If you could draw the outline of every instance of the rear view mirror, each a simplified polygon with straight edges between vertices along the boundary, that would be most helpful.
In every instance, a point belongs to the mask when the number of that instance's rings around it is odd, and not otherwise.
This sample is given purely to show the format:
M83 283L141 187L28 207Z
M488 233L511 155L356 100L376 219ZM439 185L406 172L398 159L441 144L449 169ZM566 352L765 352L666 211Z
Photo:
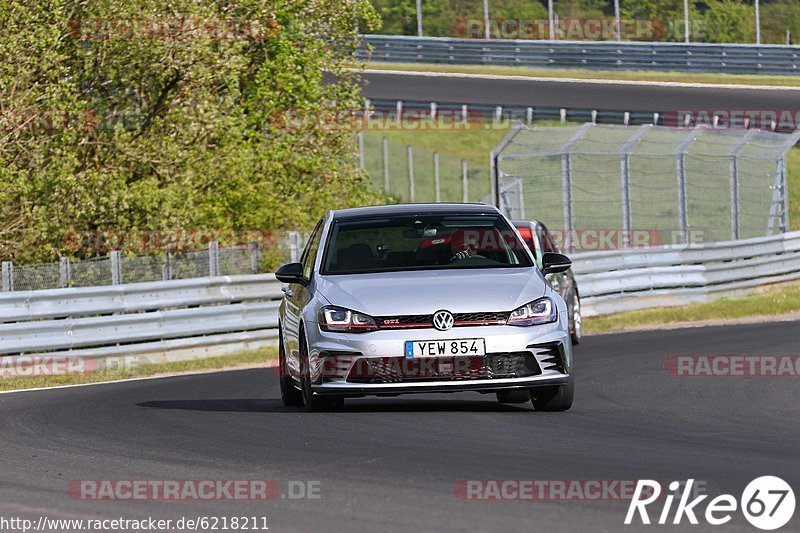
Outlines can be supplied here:
M276 271L275 275L278 280L284 283L291 284L295 283L305 285L307 282L303 275L303 267L302 263L289 263L281 267Z
M572 261L565 255L554 253L544 253L542 260L542 266L543 264L542 273L545 275L564 272L570 269L572 265Z

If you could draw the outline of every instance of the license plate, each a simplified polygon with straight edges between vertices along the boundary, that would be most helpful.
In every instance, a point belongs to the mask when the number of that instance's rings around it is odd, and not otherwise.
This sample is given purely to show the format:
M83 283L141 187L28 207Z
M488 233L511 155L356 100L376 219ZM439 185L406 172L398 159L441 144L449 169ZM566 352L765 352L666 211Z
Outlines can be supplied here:
M484 339L460 339L456 340L405 341L404 352L406 358L427 357L454 356L483 356L486 352Z

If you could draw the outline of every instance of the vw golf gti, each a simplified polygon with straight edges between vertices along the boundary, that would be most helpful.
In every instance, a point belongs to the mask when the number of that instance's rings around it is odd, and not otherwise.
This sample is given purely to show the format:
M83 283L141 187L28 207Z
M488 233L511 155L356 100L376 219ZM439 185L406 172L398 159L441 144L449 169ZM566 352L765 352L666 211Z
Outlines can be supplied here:
M282 401L288 406L304 405L309 412L340 406L347 397L388 396L410 393L473 391L496 394L499 402L520 403L531 401L537 410L562 411L570 408L575 393L568 307L560 295L551 288L544 275L568 271L572 262L562 254L544 253L540 268L515 227L493 206L478 204L419 204L368 207L331 211L315 226L299 262L282 266L275 276L286 284L279 312L279 346Z

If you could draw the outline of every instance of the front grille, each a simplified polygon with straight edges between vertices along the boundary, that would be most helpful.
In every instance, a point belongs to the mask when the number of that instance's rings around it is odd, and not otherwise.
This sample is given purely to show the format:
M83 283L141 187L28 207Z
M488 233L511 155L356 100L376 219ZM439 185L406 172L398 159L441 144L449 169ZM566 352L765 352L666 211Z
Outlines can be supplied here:
M350 371L346 381L356 383L401 383L445 380L449 381L524 377L542 374L534 356L531 352L511 352L473 356L418 358L410 359L402 357L365 357L357 360Z
M382 329L400 329L433 328L433 315L401 315L397 316L392 316L376 317L377 325ZM477 312L473 313L454 313L454 327L476 326L499 325L505 325L510 315L510 312Z

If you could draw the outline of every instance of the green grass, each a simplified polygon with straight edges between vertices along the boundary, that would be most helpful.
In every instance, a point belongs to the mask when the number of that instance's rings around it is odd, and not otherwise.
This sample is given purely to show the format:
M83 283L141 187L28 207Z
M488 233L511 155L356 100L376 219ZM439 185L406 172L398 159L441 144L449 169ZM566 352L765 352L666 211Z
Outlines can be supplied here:
M687 305L682 307L650 309L583 319L586 334L607 333L672 324L713 320L734 319L757 316L772 316L796 312L800 312L800 285L782 285L774 287L760 289L757 293L746 296L733 298L724 298L713 302Z
M480 74L537 77L637 81L644 81L752 85L800 87L800 76L756 75L748 75L703 73L632 71L611 71L580 69L554 69L505 66L482 66L410 63L369 62L367 68L371 69L453 73Z
M146 364L124 368L104 369L93 373L62 375L16 377L10 378L0 378L0 390L11 390L91 383L135 378L165 374L208 370L262 363L268 360L277 358L277 347L267 347L256 350L244 351L222 356L182 361Z
M412 145L415 182L415 201L433 201L435 197L433 157L434 151L440 154L440 166L441 200L446 201L463 201L461 159L468 162L468 201L481 201L490 193L489 168L489 155L491 151L508 131L511 124L505 123L494 127L490 125L486 128L461 130L455 129L369 129L364 132L365 160L365 169L377 188L384 189L383 155L382 138L386 137L389 149L390 194L399 200L408 201L410 196L409 191L407 146Z

